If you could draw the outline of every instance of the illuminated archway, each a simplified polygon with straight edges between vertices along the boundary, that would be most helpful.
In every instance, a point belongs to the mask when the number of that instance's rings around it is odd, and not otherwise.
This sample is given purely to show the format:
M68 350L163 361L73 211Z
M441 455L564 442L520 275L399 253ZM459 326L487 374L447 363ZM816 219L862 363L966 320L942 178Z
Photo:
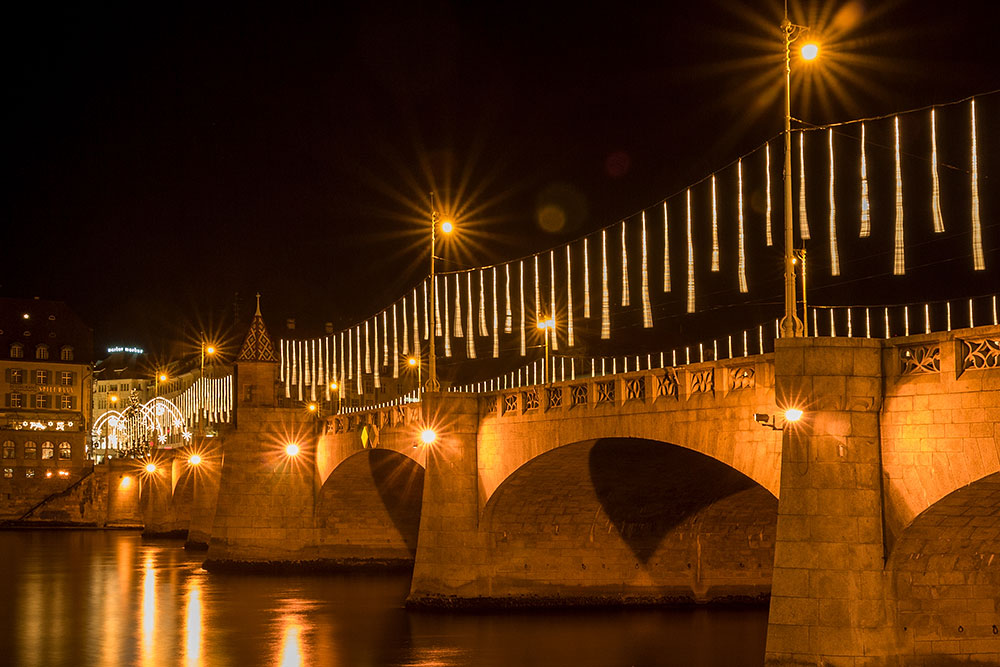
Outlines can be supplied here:
M128 406L121 412L114 410L106 412L96 420L93 428L89 455L95 458L99 456L108 458L141 457L148 455L154 447L173 447L190 441L191 433L186 428L182 413L172 402L162 397L156 397L142 404L134 394Z

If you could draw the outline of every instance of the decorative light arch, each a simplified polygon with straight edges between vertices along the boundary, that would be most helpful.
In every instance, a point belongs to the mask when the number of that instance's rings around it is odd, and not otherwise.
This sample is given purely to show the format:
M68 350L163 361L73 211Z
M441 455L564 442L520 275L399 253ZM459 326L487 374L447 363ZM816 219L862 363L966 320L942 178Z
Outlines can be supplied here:
M140 403L137 396L133 395L128 406L122 411L111 410L101 415L92 427L91 455L120 458L146 456L154 446L168 446L190 441L192 434L187 430L182 413L172 402L162 397L156 397L145 403Z

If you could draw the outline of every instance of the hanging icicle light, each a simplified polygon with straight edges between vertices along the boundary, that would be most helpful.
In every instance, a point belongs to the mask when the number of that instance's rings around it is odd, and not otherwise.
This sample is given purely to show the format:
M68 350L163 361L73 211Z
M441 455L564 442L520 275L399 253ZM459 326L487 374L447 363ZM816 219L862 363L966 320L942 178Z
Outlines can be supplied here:
M808 240L811 238L808 223L806 201L806 182L804 154L804 139L805 133L801 131L799 133L800 160L799 158L800 174L799 203L799 217L800 235L802 240Z
M555 265L555 259L554 250L550 250L550 303L551 307L549 312L549 316L554 323L556 320L556 288ZM553 350L558 350L558 340L557 329L553 326L551 342Z
M413 345L412 350L415 357L419 358L420 354L419 320L417 293L415 288L413 295L413 303L412 322L413 326L412 330L413 338ZM426 300L424 301L426 316Z
M382 310L382 339L383 343L382 356L382 366L388 366L389 360L388 337L388 310Z
M583 272L584 294L584 317L589 319L591 315L590 282L589 277L589 259L588 238L584 237L583 242L584 274Z
M541 315L542 308L540 298L540 281L539 258L537 254L533 257L534 275L534 294L533 311L536 319L538 319Z
M499 358L499 317L498 308L497 285L497 270L495 265L492 269L492 282L493 288L492 292L493 316L493 358Z
M626 239L626 223L622 220L621 229L622 268L622 307L630 306L630 298L628 272L628 265Z
M485 297L485 291L483 269L479 269L478 273L479 277L479 335L485 337L489 336L489 331L487 327Z
M737 163L738 183L738 196L737 200L738 206L738 273L739 291L742 293L748 293L748 288L746 270L745 236L744 223L743 198L742 163L740 158Z
M835 189L834 162L833 129L831 128L828 133L829 153L829 239L831 263L830 268L832 277L840 275L840 267L836 227Z
M653 325L648 280L647 238L646 233L646 226L645 211L643 211L641 219L641 237L642 247L641 270L641 297L643 312L643 324L644 328L651 328Z
M932 207L933 227L935 233L941 233L945 231L940 203L940 189L938 167L938 160L936 134L936 127L935 110L932 106L930 115L931 127L931 140L932 146L931 161L932 183Z
M903 204L899 128L898 115L894 119L895 137L895 174L896 178L895 201L896 205L895 218L894 253L894 275L905 275L904 238L903 221L904 215Z
M718 227L717 204L716 175L712 173L711 180L712 214L712 247L711 272L718 272L720 269L719 256L719 244Z
M397 308L394 302L392 309L392 322L393 344L393 360L392 364L393 372L393 378L399 378L399 345L397 319Z
M861 122L861 148L860 167L861 189L861 212L859 237L864 238L869 237L871 229L870 224L870 208L867 173L866 154L865 125Z
M670 262L669 241L669 227L667 202L663 201L663 226L664 248L664 263L663 286L663 292L671 292Z
M566 311L567 331L567 345L571 347L575 345L574 334L573 300L572 285L571 256L571 247L567 244L566 249L567 285L567 307Z
M455 308L454 331L455 338L462 338L464 335L462 320L461 305L461 295L459 274L455 273Z
M695 313L694 255L692 233L692 220L691 197L690 188L686 192L687 216L687 249L688 279L687 302L687 313Z
M473 308L471 271L466 273L467 277L467 330L468 334L467 339L467 358L472 359L476 358L474 322Z
M428 285L429 279L425 279L422 284L423 288L424 320L424 340L428 340L431 333L431 328L430 324L432 305L435 312L435 316L440 315L437 311L437 295L435 294L435 304L429 304L428 297ZM416 336L416 326L415 328L415 338ZM415 314L417 309L415 307Z
M409 355L408 331L407 301L405 295L402 301L402 354L405 356Z
M433 318L434 322L433 329L433 335L440 337L444 334L442 324L441 311L442 291L440 283L441 281L441 276L435 276L433 279L435 283L433 293L434 291ZM445 286L448 284L445 280Z
M369 341L369 321L366 320L364 324L364 373L371 373L372 371L370 350Z
M505 316L504 333L512 333L512 309L511 300L510 277L510 265L506 263L504 267L505 273Z
M971 209L972 239L974 262L974 270L979 271L985 270L985 261L982 243L982 232L980 216L980 205L978 183L978 160L975 101L973 98L970 102L971 114Z
M354 378L354 365L353 338L348 329L347 336L347 372L349 380Z
M375 389L381 388L380 376L379 349L379 336L378 317L376 316L373 323L373 344L371 349L373 365L373 385Z
M766 199L765 208L765 226L766 244L769 248L773 243L771 217L772 208L771 193L771 175L770 158L769 143L765 143L765 166L766 186L765 195Z
M526 342L525 319L524 271L524 262L522 259L519 264L520 298L520 356L526 356Z
M601 338L603 340L610 339L610 300L608 282L607 251L606 230L602 230L601 235L602 271L602 305Z
M448 283L447 278L443 276L442 281L444 292L442 299L444 315L443 321L439 323L443 332L445 353L445 357L451 357L451 330L449 326L450 319L449 314Z

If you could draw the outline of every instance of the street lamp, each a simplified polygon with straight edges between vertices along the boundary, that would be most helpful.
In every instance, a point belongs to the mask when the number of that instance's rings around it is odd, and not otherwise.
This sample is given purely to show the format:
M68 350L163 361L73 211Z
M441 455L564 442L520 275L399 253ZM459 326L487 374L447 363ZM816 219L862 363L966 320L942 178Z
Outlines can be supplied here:
M545 343L545 353L543 361L543 384L548 384L550 380L549 357L549 331L555 329L555 321L553 317L537 322L537 328L543 331Z
M780 322L782 337L799 337L803 335L803 322L797 315L796 275L793 228L791 168L791 95L790 82L791 44L808 31L808 27L792 24L788 18L786 5L784 18L780 26L784 41L785 87L785 103L784 124L785 146L783 183L784 189L784 259L785 314ZM818 46L814 43L807 43L802 47L801 55L804 60L814 60L818 54Z
M164 373L161 372L156 375L155 380L155 395L159 397L159 388L160 384L164 383L168 380L168 376Z
M340 388L337 382L330 382L329 387L330 391L337 394L337 414L339 414L341 409L341 397ZM331 401L332 404L332 398Z
M207 343L204 337L204 332L202 332L200 363L200 372L199 379L203 379L204 375L205 359L206 355L213 356L217 350L214 346ZM205 429L201 419L205 416L204 398L206 391L205 386L198 392L199 401L198 410L198 420L204 432Z
M412 356L407 359L407 364L412 368L416 367L418 376L417 383L418 389L422 384L422 366L419 359L416 357Z
M430 392L440 392L440 385L437 378L435 345L436 311L434 307L436 299L435 261L437 228L439 223L439 216L434 203L435 199L434 192L430 193L431 205L431 246L430 269L430 307L435 316L431 318L434 322L432 329L429 333L429 378L424 389ZM446 234L450 234L454 228L453 222L444 219L441 223L441 231Z

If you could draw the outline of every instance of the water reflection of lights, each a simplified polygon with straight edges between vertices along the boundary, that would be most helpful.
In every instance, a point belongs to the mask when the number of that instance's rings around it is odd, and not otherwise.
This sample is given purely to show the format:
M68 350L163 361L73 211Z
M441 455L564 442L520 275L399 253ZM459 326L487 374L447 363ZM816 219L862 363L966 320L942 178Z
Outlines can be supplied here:
M156 601L155 580L155 572L152 553L147 553L145 558L143 576L143 597L141 613L142 617L142 663L148 665L153 664L154 660L153 644L155 624L155 605Z
M193 667L201 664L202 639L202 618L203 614L201 592L201 578L196 575L190 575L186 581L187 593L187 601L185 621L186 638L185 653L185 665Z
M301 640L301 634L302 628L298 619L294 617L286 617L283 619L284 627L284 631L281 648L280 663L280 667L300 667L304 664Z

